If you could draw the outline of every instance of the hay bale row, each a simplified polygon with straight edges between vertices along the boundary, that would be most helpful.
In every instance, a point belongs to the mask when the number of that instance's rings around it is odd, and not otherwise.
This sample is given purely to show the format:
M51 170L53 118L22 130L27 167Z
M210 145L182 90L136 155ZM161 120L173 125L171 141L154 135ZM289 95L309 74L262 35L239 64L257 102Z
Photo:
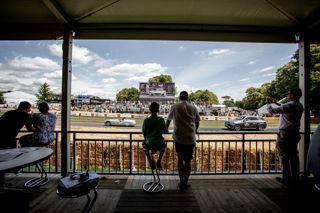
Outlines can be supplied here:
M133 171L138 170L144 170L149 168L149 164L146 159L142 144L138 142L132 143L132 160L130 166L130 144L122 142L110 142L106 143L101 141L96 142L82 141L82 143L76 143L76 170L92 169L94 166L99 170L122 171L132 169ZM244 162L242 162L242 149L235 147L218 146L213 147L203 146L197 146L195 149L194 158L192 161L192 171L228 171L241 170L243 165L245 170L271 170L280 169L279 160L276 155L275 150L268 150L263 153L261 149L250 149L246 148L244 153ZM174 148L171 144L168 144L165 153L163 157L162 166L165 171L177 171L177 157ZM60 157L55 153L51 158L50 163L54 164L56 158ZM71 158L73 155L73 143L71 146ZM53 145L52 149L55 150ZM156 154L156 160L158 157Z

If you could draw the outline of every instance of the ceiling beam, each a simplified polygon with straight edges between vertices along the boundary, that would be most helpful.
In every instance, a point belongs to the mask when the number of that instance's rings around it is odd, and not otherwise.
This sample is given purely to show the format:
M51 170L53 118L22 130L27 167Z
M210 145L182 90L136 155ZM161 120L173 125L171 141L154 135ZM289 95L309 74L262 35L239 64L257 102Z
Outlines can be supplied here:
M176 24L147 24L143 23L137 24L81 24L77 23L75 30L75 39L136 39L159 40L189 40L212 41L224 41L247 42L269 42L276 43L281 42L288 43L292 43L296 42L295 37L295 28L277 28L259 27L245 26L241 27L237 26L207 25L190 25L186 24L182 25Z
M57 19L70 27L72 27L74 22L65 11L61 5L55 0L42 0L43 2L46 6Z
M109 0L107 1L103 4L98 7L95 8L90 10L91 11L86 12L83 14L75 18L75 21L79 22L80 21L95 14L104 9L111 6L116 3L120 1L121 0Z
M299 24L299 20L297 20L295 16L294 16L284 9L282 8L277 4L274 1L270 0L264 0L275 9L282 14L289 20L294 24L297 25Z
M315 10L314 11L314 12L307 17L306 18L304 22L303 21L303 25L304 25L309 28L312 28L313 25L319 25L320 21L320 7Z

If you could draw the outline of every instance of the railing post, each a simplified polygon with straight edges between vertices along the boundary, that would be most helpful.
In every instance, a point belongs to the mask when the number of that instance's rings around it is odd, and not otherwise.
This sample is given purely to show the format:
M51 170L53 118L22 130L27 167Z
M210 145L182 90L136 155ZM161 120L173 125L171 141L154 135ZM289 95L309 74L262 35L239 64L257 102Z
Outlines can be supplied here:
M246 134L242 133L242 144L241 159L242 162L241 163L241 173L243 174L245 170L245 135Z
M129 162L129 174L132 174L132 153L133 155L132 151L133 153L132 146L132 134L131 132L129 137L130 139L130 145L129 143L130 148L130 152L129 155L130 153Z
M76 165L77 161L76 163L76 155L77 157L76 153L76 149L77 151L76 146L76 132L73 132L73 172L77 171L76 170Z
M55 146L55 172L58 172L58 164L59 166L58 161L58 155L59 151L58 147L59 147L58 145L59 139L58 135L60 134L56 131L55 132L55 143L56 141ZM61 143L61 140L60 141Z

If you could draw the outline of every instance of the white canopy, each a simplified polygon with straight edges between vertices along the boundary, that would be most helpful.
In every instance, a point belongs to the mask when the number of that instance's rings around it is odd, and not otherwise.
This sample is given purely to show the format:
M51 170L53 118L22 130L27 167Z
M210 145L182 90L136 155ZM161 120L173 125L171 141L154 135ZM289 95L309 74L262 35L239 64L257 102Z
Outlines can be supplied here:
M4 93L4 95L3 95L7 104L12 105L17 105L22 101L27 101L31 103L32 104L34 104L36 100L36 96L25 92L19 91L12 91L14 92Z

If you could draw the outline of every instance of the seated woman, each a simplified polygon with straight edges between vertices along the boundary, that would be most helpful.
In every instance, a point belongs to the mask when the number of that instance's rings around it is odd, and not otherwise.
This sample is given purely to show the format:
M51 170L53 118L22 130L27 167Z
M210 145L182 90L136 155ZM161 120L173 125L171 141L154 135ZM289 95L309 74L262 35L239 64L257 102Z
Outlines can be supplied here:
M164 139L162 135L163 133L167 132L165 121L162 117L156 116L159 111L159 104L155 102L152 102L149 108L150 112L151 112L151 116L145 119L142 126L142 131L145 139L144 142L144 148L148 150L152 150L153 154L154 153L159 150L160 152L159 157L156 164L157 168L161 169L161 161L165 151L165 146ZM151 157L149 152L147 150L146 154L152 170L155 169L155 163Z
M31 134L25 135L20 138L20 143L21 147L45 146L54 141L55 137L54 131L55 129L56 117L53 113L49 113L49 107L47 103L43 102L38 105L39 112L41 113L37 113L32 116L32 122L35 129L35 132Z

